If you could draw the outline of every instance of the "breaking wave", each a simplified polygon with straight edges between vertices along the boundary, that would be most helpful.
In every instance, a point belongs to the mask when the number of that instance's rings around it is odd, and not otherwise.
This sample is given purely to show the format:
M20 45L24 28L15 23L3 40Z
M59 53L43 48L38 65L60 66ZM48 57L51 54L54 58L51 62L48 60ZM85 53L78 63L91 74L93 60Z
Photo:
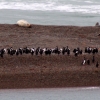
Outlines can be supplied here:
M55 11L66 12L70 12L85 13L89 13L100 14L100 1L96 0L98 1L94 0L83 0L85 1L81 0L67 0L69 1L63 0L41 0L39 1L37 0L38 1L34 0L27 1L19 0L9 0L11 1L5 0L0 0L0 9L11 9L26 10L31 10L36 11L34 10L41 11Z

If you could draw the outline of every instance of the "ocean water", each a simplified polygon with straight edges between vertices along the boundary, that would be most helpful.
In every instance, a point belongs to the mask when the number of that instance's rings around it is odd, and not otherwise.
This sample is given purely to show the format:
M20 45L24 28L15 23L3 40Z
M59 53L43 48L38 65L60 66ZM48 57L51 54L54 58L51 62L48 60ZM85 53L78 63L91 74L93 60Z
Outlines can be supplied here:
M4 23L11 24L16 24L17 21L21 19L22 19L26 20L32 24L49 25L65 25L88 26L94 26L96 22L100 22L100 0L0 0L0 23L6 24Z
M50 88L44 89L8 89L0 90L0 100L100 100L100 88L98 87L89 87L87 88L54 88L48 89Z

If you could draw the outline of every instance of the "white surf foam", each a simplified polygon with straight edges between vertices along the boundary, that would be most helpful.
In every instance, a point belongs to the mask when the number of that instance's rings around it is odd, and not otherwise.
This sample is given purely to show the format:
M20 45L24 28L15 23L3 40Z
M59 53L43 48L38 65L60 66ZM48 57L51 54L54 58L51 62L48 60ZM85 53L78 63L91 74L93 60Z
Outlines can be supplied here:
M35 2L37 1L33 2L32 1L30 2L21 2L20 0L17 2L18 1L13 2L15 1L10 2L6 0L0 0L1 1L0 4L0 9L11 9L26 10L34 10L32 11L36 10L39 11L37 10L42 11L55 11L66 12L70 12L85 13L89 13L100 14L100 4L92 4L90 6L90 3L93 3L92 2L88 0L87 2L87 0L83 2L88 3L83 5L81 4L71 4L66 2L65 4L58 1L60 1L60 0L57 1L55 0L54 1L52 0L44 2L43 1L41 2ZM76 2L82 2L82 0L80 0ZM75 3L76 1L75 0L73 0Z
M85 90L97 89L100 89L100 87L84 87L80 89Z

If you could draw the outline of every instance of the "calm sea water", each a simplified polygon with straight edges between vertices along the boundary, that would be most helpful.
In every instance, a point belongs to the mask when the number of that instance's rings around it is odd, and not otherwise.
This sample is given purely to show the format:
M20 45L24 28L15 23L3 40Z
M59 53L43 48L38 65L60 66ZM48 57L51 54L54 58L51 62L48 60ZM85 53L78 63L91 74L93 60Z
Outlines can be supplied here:
M18 20L23 19L24 19L33 24L51 25L73 25L90 26L94 26L96 22L100 22L100 0L0 0L0 23L2 23L15 24Z
M58 88L54 89L56 88L46 89L14 89L0 90L0 100L100 100L100 88L98 87L89 87L87 88Z

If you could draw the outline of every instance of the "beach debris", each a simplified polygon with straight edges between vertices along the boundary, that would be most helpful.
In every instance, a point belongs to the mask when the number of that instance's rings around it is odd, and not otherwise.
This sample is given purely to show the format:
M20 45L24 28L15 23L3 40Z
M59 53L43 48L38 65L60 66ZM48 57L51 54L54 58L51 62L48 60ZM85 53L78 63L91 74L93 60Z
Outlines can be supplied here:
M96 26L100 26L98 21L95 25Z
M17 25L23 27L31 28L31 24L25 20L19 20L18 22L17 20Z

